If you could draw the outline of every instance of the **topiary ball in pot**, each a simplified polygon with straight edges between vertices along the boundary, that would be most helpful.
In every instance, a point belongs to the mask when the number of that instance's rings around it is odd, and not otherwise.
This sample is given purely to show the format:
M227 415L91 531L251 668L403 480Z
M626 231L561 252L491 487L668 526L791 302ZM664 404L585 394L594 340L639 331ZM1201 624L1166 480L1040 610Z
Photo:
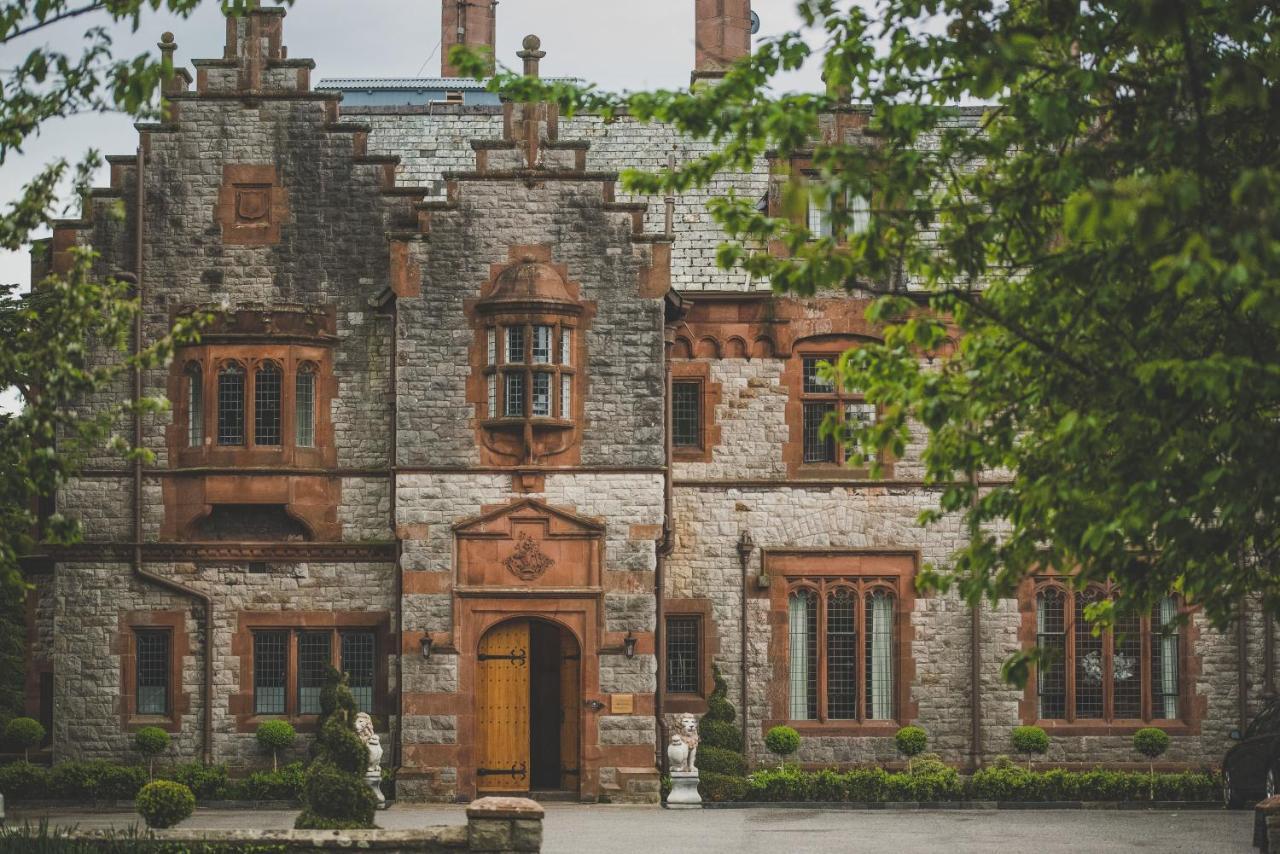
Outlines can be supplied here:
M923 728L915 726L907 726L899 729L895 735L895 743L898 751L908 759L908 770L910 770L912 758L924 752L927 747L928 739L927 733Z
M136 809L150 828L167 828L175 825L191 815L195 807L195 797L188 787L173 781L162 780L149 783L138 792L135 801Z
M1164 731L1154 727L1141 728L1134 734L1133 741L1134 748L1137 752L1151 760L1159 757L1168 749L1170 742L1170 736Z
M256 739L260 746L271 753L273 762L272 771L278 771L278 752L292 746L296 738L296 732L293 726L286 721L280 720L269 720L260 724L256 731Z
M1042 728L1035 726L1017 726L1012 729L1012 744L1017 751L1028 756L1027 769L1031 770L1031 756L1046 754L1050 745L1049 736Z
M30 717L17 717L9 721L4 730L4 740L14 749L24 751L24 761L29 761L29 750L38 747L45 738L46 730L40 722Z
M165 730L154 726L142 727L135 733L134 742L135 747L148 761L148 777L154 779L154 759L166 751L170 744L170 736Z
M766 733L765 744L767 748L784 762L786 757L796 752L800 746L801 738L796 730L788 726L775 726Z

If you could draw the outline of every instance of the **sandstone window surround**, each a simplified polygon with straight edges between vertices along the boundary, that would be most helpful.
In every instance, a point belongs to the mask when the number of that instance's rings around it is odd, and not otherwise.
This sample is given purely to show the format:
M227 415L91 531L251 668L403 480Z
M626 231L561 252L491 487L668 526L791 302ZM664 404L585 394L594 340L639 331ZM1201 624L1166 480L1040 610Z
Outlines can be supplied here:
M189 653L189 639L186 628L187 612L182 610L125 612L120 615L116 649L120 659L121 673L120 707L122 728L129 733L145 726L157 726L171 733L181 732L182 717L189 709L190 696L183 689L183 668Z
M329 388L332 384L331 353L329 347L291 344L233 345L211 344L181 349L174 362L180 369L173 398L177 432L182 441L173 450L180 466L252 466L302 468L328 466L335 452L330 443Z
M242 612L239 631L233 641L233 650L241 660L241 692L232 697L232 708L242 732L252 731L262 720L280 718L291 720L303 730L313 727L320 710L320 692L328 666L344 671L360 711L383 715L389 712L387 655L392 646L386 612L287 612L276 614Z
M1022 718L1048 729L1094 734L1123 734L1151 724L1177 734L1196 731L1195 704L1189 690L1189 674L1194 665L1185 608L1177 596L1166 596L1148 615L1118 614L1114 625L1096 634L1084 616L1087 605L1107 599L1111 591L1106 585L1091 585L1078 591L1058 577L1047 576L1030 581L1022 590L1022 639L1025 647L1038 646L1045 656L1027 686Z
M788 723L804 734L890 735L915 715L909 693L914 671L911 649L911 613L914 606L913 579L917 562L916 553L829 549L765 550L764 564L769 583L772 618L771 659L784 664L775 667L775 683L769 687L773 720L766 724Z
M708 710L708 699L714 687L713 661L721 650L717 629L713 616L713 604L710 598L680 598L664 600L664 619L665 623L662 676L666 690L664 698L664 711L675 714L702 714Z
M566 281L565 267L551 264L549 251L544 247L516 247L511 253L515 263L496 265L492 282L484 287L481 298L467 307L477 339L473 350L474 381L469 396L476 404L478 437L488 462L499 464L536 464L556 457L561 462L573 462L561 456L575 447L581 430L586 357L585 335L591 307L579 299L577 288Z
M678 359L671 362L672 458L678 461L710 462L713 450L720 442L720 427L714 415L722 397L722 384L710 380L710 362Z
M870 472L867 466L849 467L850 455L836 439L854 426L875 422L878 410L861 393L839 387L834 381L824 376L823 365L835 363L854 341L834 347L830 343L808 342L797 346L784 372L784 380L792 391L792 399L788 406L787 417L790 437L783 452L792 477L834 477L866 478ZM823 435L822 425L829 419L834 419L838 433Z

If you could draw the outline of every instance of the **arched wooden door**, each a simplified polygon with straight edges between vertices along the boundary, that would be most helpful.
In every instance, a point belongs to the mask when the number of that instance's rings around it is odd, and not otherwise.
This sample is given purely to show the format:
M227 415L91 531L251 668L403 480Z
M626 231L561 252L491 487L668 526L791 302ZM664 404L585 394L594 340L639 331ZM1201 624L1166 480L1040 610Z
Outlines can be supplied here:
M576 792L580 789L580 758L581 656L578 642L569 630L547 621L518 618L491 628L480 640L477 659L477 791L484 793L514 793L552 789Z
M530 739L530 624L528 620L514 620L496 626L484 635L479 645L477 691L478 735L477 790L481 792L504 792L527 791L529 787Z

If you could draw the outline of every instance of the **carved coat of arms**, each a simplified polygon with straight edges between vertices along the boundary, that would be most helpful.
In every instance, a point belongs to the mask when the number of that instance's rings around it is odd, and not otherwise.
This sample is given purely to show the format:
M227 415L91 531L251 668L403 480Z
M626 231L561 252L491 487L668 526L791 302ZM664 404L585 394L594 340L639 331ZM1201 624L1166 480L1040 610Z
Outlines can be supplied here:
M245 186L236 188L236 217L240 223L255 224L263 223L269 219L270 207L270 187Z
M541 576L554 565L554 560L542 552L537 542L526 533L522 532L518 535L516 545L511 555L505 559L504 564L512 574L525 581L531 581Z

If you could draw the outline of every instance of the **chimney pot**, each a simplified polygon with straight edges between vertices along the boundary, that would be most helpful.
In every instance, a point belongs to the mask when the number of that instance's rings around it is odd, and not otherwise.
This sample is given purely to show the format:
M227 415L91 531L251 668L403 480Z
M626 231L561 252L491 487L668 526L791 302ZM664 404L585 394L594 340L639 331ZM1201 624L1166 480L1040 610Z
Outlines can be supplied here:
M751 0L695 0L695 65L693 76L695 83L698 79L721 77L734 62L751 54Z
M496 41L496 12L497 0L442 0L441 77L454 78L462 75L449 63L449 52L454 45L460 44L476 49L487 51L487 67L486 76L492 75L494 68L494 53Z

